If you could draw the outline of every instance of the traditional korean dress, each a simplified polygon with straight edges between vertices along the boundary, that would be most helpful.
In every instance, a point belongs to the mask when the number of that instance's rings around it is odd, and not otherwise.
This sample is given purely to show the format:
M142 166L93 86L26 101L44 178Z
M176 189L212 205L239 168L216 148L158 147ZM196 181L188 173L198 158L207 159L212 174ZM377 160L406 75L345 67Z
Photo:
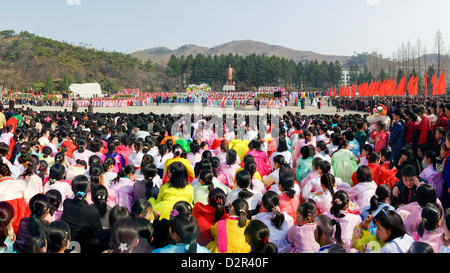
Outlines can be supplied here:
M358 169L356 156L350 151L347 149L341 149L333 153L332 160L332 165L335 176L341 178L345 182L352 186L353 184L351 177L354 172Z
M211 228L211 233L213 240L206 247L213 253L249 253L251 249L250 245L246 242L244 234L245 229L251 221L249 219L244 227L239 227L239 217L230 215L228 219L221 220L214 224Z

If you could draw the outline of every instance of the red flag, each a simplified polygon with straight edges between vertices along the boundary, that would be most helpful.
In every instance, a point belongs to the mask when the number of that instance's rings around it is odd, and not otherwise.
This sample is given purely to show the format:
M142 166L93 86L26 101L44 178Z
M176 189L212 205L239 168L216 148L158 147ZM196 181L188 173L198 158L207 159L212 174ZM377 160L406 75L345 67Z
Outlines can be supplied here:
M424 96L427 97L427 72L424 79Z
M411 96L413 95L414 89L414 77L413 74L408 82L407 87L408 95Z
M392 96L395 95L396 91L397 84L397 80L395 77L395 79L391 81L391 84L389 88L390 88L389 91L388 96Z
M330 92L329 90L330 96L332 96L333 90L332 86L331 88L330 86Z
M405 75L400 81L397 87L396 94L399 96L404 96L405 94L406 77Z
M416 79L414 81L414 95L416 95L417 97L418 93L418 76L416 76Z
M432 96L433 96L437 95L436 88L436 73L435 73L432 78L431 80L432 86Z
M445 79L444 70L443 70L438 80L436 85L437 87L437 94L440 95L445 95L446 93L445 83Z
M348 84L346 87L345 95L347 98L350 94L350 87Z

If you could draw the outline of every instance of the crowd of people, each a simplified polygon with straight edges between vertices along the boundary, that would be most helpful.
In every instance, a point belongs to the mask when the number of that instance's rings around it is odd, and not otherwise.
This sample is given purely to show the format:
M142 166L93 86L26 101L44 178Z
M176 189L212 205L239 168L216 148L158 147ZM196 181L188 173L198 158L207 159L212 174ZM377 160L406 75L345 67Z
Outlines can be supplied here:
M425 253L450 252L450 185L450 134L449 130L450 104L443 99L401 99L383 98L383 101L371 100L361 114L306 115L299 112L276 115L236 114L223 116L218 123L213 117L188 114L181 117L165 114L143 114L46 111L0 106L0 253L65 253L72 252L95 253L345 253ZM368 108L383 104L389 122L370 123Z

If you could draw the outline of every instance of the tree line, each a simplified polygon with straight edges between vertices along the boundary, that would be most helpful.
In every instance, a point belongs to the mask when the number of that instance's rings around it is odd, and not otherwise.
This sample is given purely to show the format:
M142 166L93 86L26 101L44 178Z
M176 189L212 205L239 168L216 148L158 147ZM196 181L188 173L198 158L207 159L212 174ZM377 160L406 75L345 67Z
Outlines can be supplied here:
M325 90L331 86L335 86L340 84L342 73L342 67L339 61L330 62L324 61L319 63L317 60L310 62L297 62L275 56L258 55L252 54L246 56L229 54L225 55L206 56L202 54L183 56L178 56L172 55L168 62L165 70L167 75L176 79L173 88L178 89L184 89L190 84L199 84L206 83L210 85L213 90L219 91L225 83L225 70L230 64L234 70L233 80L238 90L250 90L259 86L284 86L289 90L300 90L304 89L311 90Z

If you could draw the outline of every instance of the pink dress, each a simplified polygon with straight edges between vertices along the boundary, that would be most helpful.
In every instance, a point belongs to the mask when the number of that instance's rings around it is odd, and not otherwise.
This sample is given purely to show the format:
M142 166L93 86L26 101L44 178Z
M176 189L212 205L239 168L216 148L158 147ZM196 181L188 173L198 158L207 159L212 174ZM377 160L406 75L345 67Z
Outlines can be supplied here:
M432 166L434 165L430 165L426 168L425 168L419 176L431 185L432 185L436 192L436 195L439 199L442 195L443 181L444 183L442 173L440 173Z
M235 184L234 179L235 175L237 170L241 168L238 164L228 165L226 163L222 163L221 165L220 163L219 169L227 178L227 182L225 183L224 184L231 188L233 188Z
M305 224L301 226L293 225L288 231L287 237L290 244L291 243L290 247L290 251L285 250L279 252L302 253L312 253L320 249L320 245L315 241L314 236L314 231L318 225L315 222L311 223Z
M126 207L131 213L131 208L134 202L134 181L130 180L129 178L123 177L122 176L117 183L112 182L111 186L110 186L112 190L114 190L117 196L115 204L117 205Z
M422 211L422 207L417 203L419 202L412 202L399 208L395 211L399 214L403 221L406 228L407 233L412 236L415 231L416 231L419 224L422 220L422 216L421 215ZM439 199L436 199L436 204L438 204L442 208L442 205Z
M425 230L423 235L421 238L417 232L414 232L412 238L413 236L414 241L423 242L429 244L433 249L434 253L439 253L439 249L442 244L441 236L443 232L442 228L438 228L438 229L431 231L429 231Z
M246 154L246 155L249 154L253 156L254 157L258 167L257 166L257 170L260 174L262 178L263 177L270 174L271 173L270 164L268 158L267 153L254 150L249 150Z
M352 187L348 190L347 189L347 194L348 194L351 202L356 203L356 209L359 211L370 205L370 200L373 195L374 195L377 188L377 184L373 181L369 182L361 182Z
M350 213L347 211L340 211L341 214L346 215L342 218L337 218L333 215L329 213L325 214L331 218L329 219L334 219L340 223L341 227L341 237L343 242L344 242L347 253L353 252L351 249L352 245L352 241L353 231L356 226L361 223L361 218L359 215Z

